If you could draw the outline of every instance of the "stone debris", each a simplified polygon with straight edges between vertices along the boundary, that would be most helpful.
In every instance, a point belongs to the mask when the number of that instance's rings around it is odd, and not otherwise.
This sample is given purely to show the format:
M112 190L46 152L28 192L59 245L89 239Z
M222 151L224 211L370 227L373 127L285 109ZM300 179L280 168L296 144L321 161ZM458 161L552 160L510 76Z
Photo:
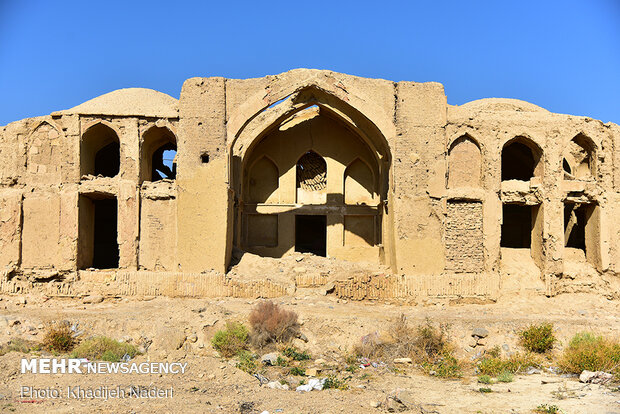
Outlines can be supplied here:
M601 384L605 384L609 382L613 379L613 374L600 371L592 371L584 370L579 377L579 381L583 383Z
M273 352L275 353L270 353L266 354L261 357L261 363L268 365L275 366L279 355L278 354L278 353Z

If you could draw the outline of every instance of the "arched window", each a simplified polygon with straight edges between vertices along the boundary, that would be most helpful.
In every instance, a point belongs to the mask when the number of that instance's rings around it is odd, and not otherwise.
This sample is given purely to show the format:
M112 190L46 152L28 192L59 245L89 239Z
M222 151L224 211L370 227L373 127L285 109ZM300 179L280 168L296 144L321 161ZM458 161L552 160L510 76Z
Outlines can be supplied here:
M297 163L297 187L307 191L317 191L324 190L327 185L327 165L324 159L319 155L313 151L309 151L300 158Z
M477 144L469 137L466 135L455 140L450 149L449 154L448 177L448 188L467 187L479 187L481 183L481 151Z
M563 165L565 179L588 179L595 176L595 166L594 164L595 146L591 139L583 134L579 134L572 139L564 151Z
M267 157L264 156L253 164L250 170L249 183L250 201L258 203L277 202L277 192L279 184L279 174L277 166Z
M81 175L100 175L106 177L114 177L119 173L120 165L120 141L115 131L111 128L101 123L99 123L89 128L83 135L81 143L81 150L80 169Z
M371 204L373 201L373 196L375 192L374 178L371 170L366 163L358 158L354 161L346 168L344 176L345 190L345 204Z
M141 154L141 181L158 181L164 179L174 180L176 177L176 153L177 151L176 138L172 132L167 128L163 127L152 127L144 133L143 138Z
M518 137L506 143L502 151L501 167L502 181L507 180L513 180L528 181L535 176L542 176L542 152L538 146L530 140L524 137Z

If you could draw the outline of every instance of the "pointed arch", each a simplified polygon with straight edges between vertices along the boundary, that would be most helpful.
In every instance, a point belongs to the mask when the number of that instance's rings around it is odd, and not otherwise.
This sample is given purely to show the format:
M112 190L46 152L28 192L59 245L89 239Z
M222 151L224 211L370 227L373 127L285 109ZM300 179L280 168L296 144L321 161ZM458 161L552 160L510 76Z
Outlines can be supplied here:
M565 179L590 179L596 176L596 145L593 140L583 133L579 133L568 143L563 152L563 164L570 166L570 172L564 168L565 173L564 175Z
M502 148L501 161L501 180L513 180L528 181L534 177L541 177L543 174L544 163L543 162L543 150L530 138L522 135L514 138L506 142Z
M117 132L111 127L101 122L97 122L89 127L82 135L80 150L80 171L81 175L85 175L89 174L96 175L101 175L107 177L114 177L119 173L120 167L120 141Z
M465 134L453 141L449 149L448 157L449 161L448 166L448 188L467 187L481 187L482 161L482 156L480 146L477 141L467 134Z
M357 157L353 162L348 165L344 174L344 192L345 204L372 204L375 200L376 188L374 175L371 168L364 161Z
M163 179L176 179L176 163L177 141L174 132L166 126L157 126L153 125L143 133L141 143L140 172L140 182L149 181L157 181Z
M277 166L270 158L265 155L251 165L248 180L249 193L250 197L249 201L256 203L273 203L278 201L279 173Z

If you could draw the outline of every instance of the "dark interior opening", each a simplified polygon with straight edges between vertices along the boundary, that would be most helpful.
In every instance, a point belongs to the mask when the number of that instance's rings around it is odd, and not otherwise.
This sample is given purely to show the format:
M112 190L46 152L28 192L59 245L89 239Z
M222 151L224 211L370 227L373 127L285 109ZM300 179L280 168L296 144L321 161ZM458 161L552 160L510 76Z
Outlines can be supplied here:
M572 173L570 165L566 159L564 157L563 162L563 169L566 173L570 174Z
M174 159L177 149L176 145L172 143L167 143L154 152L152 158L152 172L151 170L152 181L156 181L164 179L169 179L174 180L176 177L176 163Z
M305 253L312 253L318 256L326 257L326 240L327 232L326 215L297 215L295 218L295 251Z
M113 177L118 174L120 167L120 147L118 142L112 142L98 151L95 156L95 164L94 175L101 175L105 177Z
M514 180L529 181L534 175L536 164L532 151L527 145L519 142L514 142L504 147L502 154L502 180Z
M586 247L586 240L585 233L587 217L587 207L588 206L570 203L564 204L564 220L565 242L565 247L580 249L585 251Z
M503 217L501 231L501 239L500 246L510 248L531 248L532 218L532 206L513 204L503 204Z
M104 199L93 200L94 208L94 243L93 262L92 267L99 269L103 269L118 268L119 262L119 248L117 238L117 202L116 198L108 198Z

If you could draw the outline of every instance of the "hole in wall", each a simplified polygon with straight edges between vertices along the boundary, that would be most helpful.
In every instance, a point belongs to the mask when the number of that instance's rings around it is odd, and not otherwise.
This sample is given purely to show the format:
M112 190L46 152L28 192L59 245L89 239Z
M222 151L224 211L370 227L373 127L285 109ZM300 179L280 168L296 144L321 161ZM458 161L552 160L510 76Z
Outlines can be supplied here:
M513 204L504 204L502 210L502 216L501 237L500 246L508 248L531 248L532 218L532 206Z
M326 215L295 215L295 252L310 253L325 257L326 255L326 240L327 232Z
M209 163L210 158L208 153L204 153L200 156L202 164L206 164Z

